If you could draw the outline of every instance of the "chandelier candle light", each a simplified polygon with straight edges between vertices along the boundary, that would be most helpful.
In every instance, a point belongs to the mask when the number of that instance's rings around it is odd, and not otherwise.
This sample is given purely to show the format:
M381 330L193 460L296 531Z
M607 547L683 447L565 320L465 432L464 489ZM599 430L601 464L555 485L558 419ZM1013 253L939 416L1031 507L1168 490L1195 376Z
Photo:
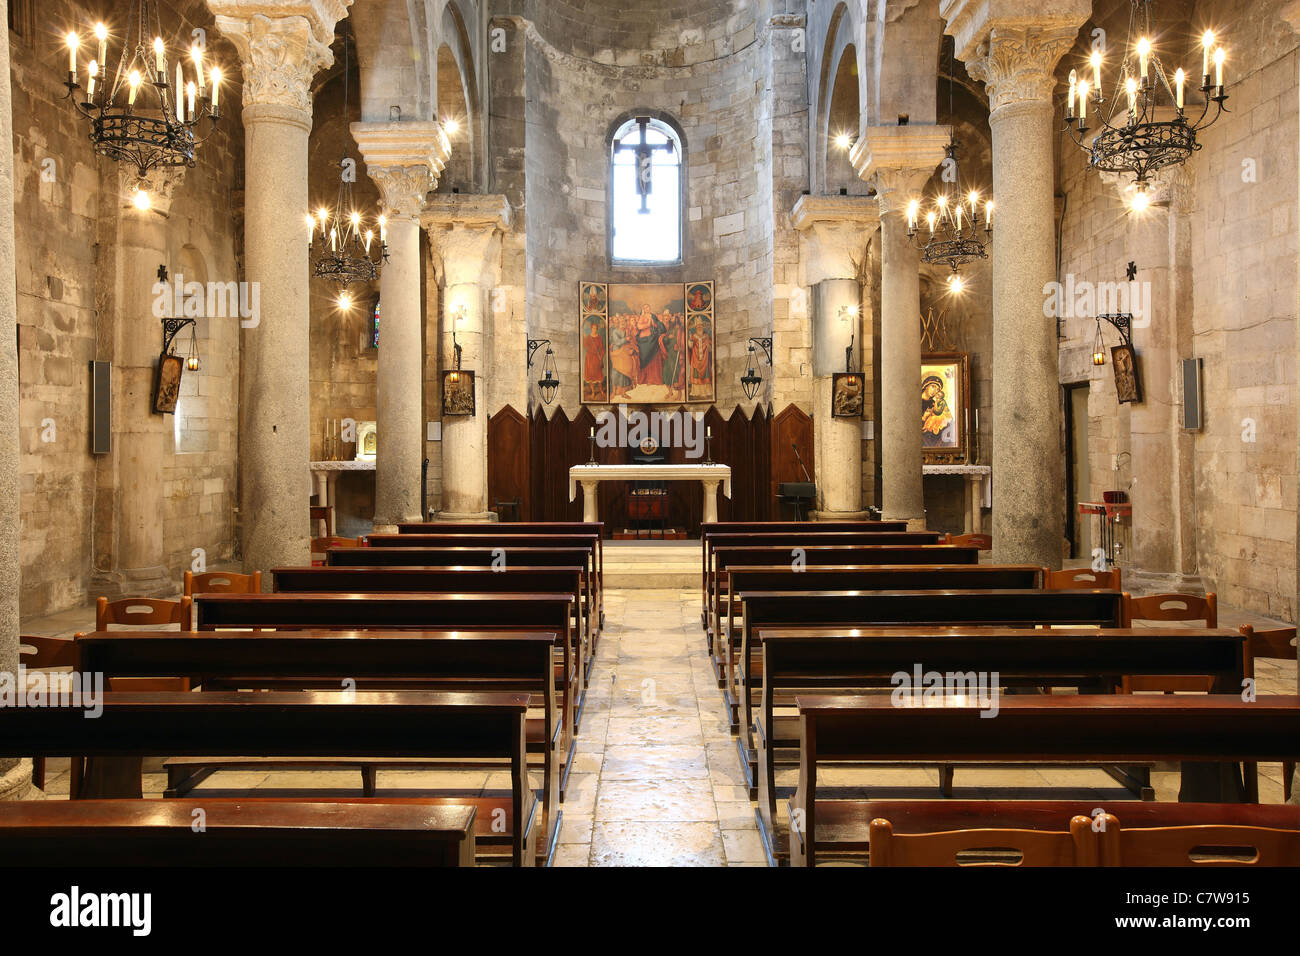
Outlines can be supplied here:
M1151 174L1168 167L1182 164L1201 147L1196 134L1212 125L1222 114L1227 97L1224 76L1225 51L1211 30L1201 36L1200 113L1194 119L1188 116L1188 76L1180 66L1171 76L1166 72L1154 47L1151 19L1154 0L1132 0L1129 32L1117 82L1111 87L1109 100L1103 83L1103 52L1094 49L1085 70L1071 70L1064 125L1077 145L1090 154L1090 165L1101 172L1132 173L1136 184L1135 203L1144 208ZM1088 140L1090 109L1101 123L1095 136Z
M935 196L931 208L924 214L924 228L921 224L921 202L913 199L906 208L907 234L921 252L921 262L933 265L943 265L952 269L949 284L953 291L961 292L960 266L970 262L988 258L986 247L991 238L994 206L992 199L983 199L977 190L964 190L956 158L960 145L954 138L947 148L947 160L954 172L956 191L951 195L943 191Z
M203 48L197 42L187 52L172 58L163 39L157 0L137 0L132 5L116 69L110 72L108 62L111 34L103 22L95 23L86 40L75 29L65 35L68 58L68 95L77 111L91 122L90 138L97 153L135 167L140 178L134 202L139 209L150 208L144 179L153 168L195 166L195 147L201 140L195 131L203 119L210 119L209 134L219 118L220 67L205 65ZM80 83L79 54L84 41L93 53L84 64L85 88Z

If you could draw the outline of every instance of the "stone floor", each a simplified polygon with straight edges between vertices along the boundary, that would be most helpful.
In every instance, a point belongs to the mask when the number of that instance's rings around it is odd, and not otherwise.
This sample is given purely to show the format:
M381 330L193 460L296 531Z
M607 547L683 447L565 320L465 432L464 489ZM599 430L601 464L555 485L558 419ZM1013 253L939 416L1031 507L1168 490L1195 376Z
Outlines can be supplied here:
M765 865L764 854L742 779L735 742L728 732L722 701L705 651L697 589L611 590L606 595L606 629L601 639L565 803L555 866L659 865ZM1012 770L957 770L955 797L1029 796L1113 800L1125 796L1102 771L1088 768L1027 768ZM356 794L361 784L357 772L313 771L214 774L195 793L235 794L241 791ZM879 797L937 798L938 774L935 768L845 769L822 774L825 784L867 788ZM468 793L504 790L509 780L502 772L436 773L417 771L384 771L379 774L380 793L449 786ZM1263 661L1258 664L1259 694L1296 693L1296 664ZM93 626L93 607L25 623L28 633L67 634ZM1282 802L1281 766L1260 766L1261 801ZM50 761L47 793L51 798L67 797L67 760ZM1178 774L1158 771L1152 775L1158 799L1176 800ZM145 794L160 797L166 779L156 762L146 765ZM1222 608L1221 625L1234 627L1242 622L1277 623ZM778 773L778 787L793 788L796 772L791 768Z

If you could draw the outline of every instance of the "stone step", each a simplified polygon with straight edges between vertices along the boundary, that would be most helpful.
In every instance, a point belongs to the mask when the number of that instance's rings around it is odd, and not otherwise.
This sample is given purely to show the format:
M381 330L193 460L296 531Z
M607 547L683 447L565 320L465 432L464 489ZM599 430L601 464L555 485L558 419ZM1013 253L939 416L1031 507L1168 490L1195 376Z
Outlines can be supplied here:
M676 589L698 587L700 570L700 544L698 540L638 541L606 541L604 545L604 582L607 589L617 588L638 590L663 588Z

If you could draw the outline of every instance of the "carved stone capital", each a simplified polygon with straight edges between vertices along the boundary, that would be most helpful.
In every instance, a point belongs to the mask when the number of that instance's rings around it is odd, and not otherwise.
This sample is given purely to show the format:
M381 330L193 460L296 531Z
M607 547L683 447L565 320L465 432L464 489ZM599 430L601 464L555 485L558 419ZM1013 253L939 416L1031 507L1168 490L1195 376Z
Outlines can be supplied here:
M869 238L879 221L879 207L876 198L854 196L809 196L801 196L792 212L792 222L800 237L801 286L812 286L825 279L856 278Z
M1060 59L1074 44L1078 31L1076 26L1044 27L999 27L993 28L978 49L978 55L967 62L968 73L975 79L984 83L989 97L991 114L1001 108L1020 103L1050 103L1056 85L1055 68Z
M438 121L385 123L352 123L351 131L366 164L368 174L378 187L385 205L394 215L416 219L423 208L427 193L435 187L450 155L452 145Z
M1282 9L1279 14L1281 19L1290 26L1293 31L1300 32L1300 0L1289 0Z
M902 212L926 184L945 155L951 134L948 126L870 126L851 152L850 159L861 179L875 182L880 216Z
M503 195L450 195L436 197L427 204L420 218L428 234L438 269L444 277L446 286L477 285L486 289L499 283L503 234L510 228L511 216L509 203Z
M216 28L236 47L243 69L243 107L268 105L295 110L310 116L312 105L310 85L315 73L333 62L330 46L335 25L345 14L353 0L285 0L271 4L264 0L208 0L208 6L216 16Z

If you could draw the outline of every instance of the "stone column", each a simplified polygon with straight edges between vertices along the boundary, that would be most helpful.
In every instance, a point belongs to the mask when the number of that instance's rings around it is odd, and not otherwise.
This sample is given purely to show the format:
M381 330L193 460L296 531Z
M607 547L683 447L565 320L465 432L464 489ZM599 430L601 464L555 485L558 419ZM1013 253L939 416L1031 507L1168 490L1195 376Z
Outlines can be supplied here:
M502 236L510 227L511 209L504 195L450 195L435 197L426 207L421 219L428 232L444 291L441 351L444 372L456 368L452 334L461 349L461 369L475 372L475 413L471 416L442 414L442 507L438 519L452 521L494 521L497 517L490 509L487 484L487 414L485 385L490 371L483 364L492 351L486 346L493 331L488 316L490 292L500 281Z
M20 532L19 403L17 347L12 112L8 34L0 38L0 672L17 673L19 657ZM30 761L4 758L0 760L0 799L22 799L32 786ZM7 13L7 0L0 0L0 12Z
M306 564L309 560L310 438L308 237L301 225L309 205L307 150L312 121L311 77L333 61L330 46L335 25L352 0L283 0L273 6L253 0L208 0L220 33L234 44L243 65L243 122L246 138L245 279L260 286L261 315L247 321L243 335L240 446L240 518L243 562L247 571Z
M171 445L172 417L154 411L154 390L163 339L163 317L175 315L174 284L179 278L169 272L166 284L160 283L159 266L168 266L166 227L174 191L183 177L184 169L153 170L143 180L133 167L117 165L110 180L117 189L118 218L116 235L120 267L115 279L114 300L117 304L113 333L113 459L115 483L108 566L93 573L89 588L95 597L154 597L172 594L180 588L167 566L160 506L163 495L163 460ZM150 195L147 209L136 208L134 196L141 187ZM177 345L183 353L189 334L187 330L177 335ZM157 296L163 296L162 309L154 309Z
M353 123L351 128L370 175L379 188L388 216L389 259L381 272L382 331L378 362L376 423L378 439L374 531L395 532L399 523L421 520L421 487L424 446L423 381L423 305L420 292L419 214L450 154L450 143L438 121L425 122Z
M1061 568L1065 504L1058 346L1053 321L1044 317L1044 288L1056 279L1056 242L1054 223L1054 69L1091 12L1091 0L941 0L940 11L971 76L984 83L990 99L996 215L993 245L993 405L995 442L992 455L994 561Z
M832 374L845 371L845 350L852 336L855 357L863 355L863 332L859 318L862 296L858 278L870 235L879 218L875 201L866 197L832 196L802 196L793 208L792 222L800 237L800 285L811 290L814 388L815 452L819 504L813 518L820 520L853 520L867 517L862 507L862 418L837 418L832 416ZM855 358L853 371L861 371L860 359Z
M875 179L882 237L880 454L882 466L882 517L888 520L907 520L909 530L925 530L922 460L919 423L921 364L919 251L907 234L906 211L910 201L917 198L943 158L950 135L947 127L929 126L869 127L850 157L862 179Z

